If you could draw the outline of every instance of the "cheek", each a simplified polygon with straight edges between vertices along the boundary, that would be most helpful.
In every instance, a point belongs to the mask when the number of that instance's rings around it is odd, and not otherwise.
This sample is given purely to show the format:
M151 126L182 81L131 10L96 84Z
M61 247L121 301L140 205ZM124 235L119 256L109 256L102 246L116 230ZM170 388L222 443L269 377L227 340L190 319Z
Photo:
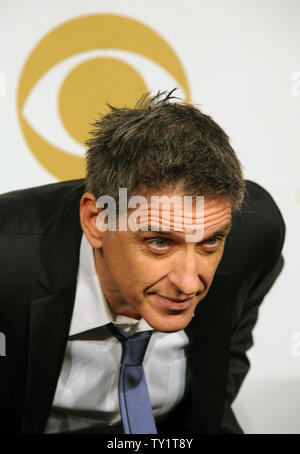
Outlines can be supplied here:
M139 244L128 241L121 241L114 250L115 263L117 263L117 267L126 275L133 276L137 279L142 281L151 279L154 280L157 275L161 274L160 270L164 268L163 263L153 257Z
M150 285L157 280L162 273L161 269L162 267L144 254L134 246L129 247L122 243L115 247L109 249L110 254L107 254L106 260L112 279L119 288L131 293L138 291Z
M223 253L223 249L218 253L217 253L214 259L211 273L212 275L211 280L212 280L218 267L220 262L222 258Z
M135 257L131 264L132 272L135 276L137 282L144 287L149 286L156 282L160 281L167 273L166 264L162 261L150 259L144 256L140 258Z
M202 280L204 280L207 285L210 285L214 277L217 268L219 264L222 257L223 250L221 250L210 256L208 256L206 260L200 260L198 267L199 272L199 276L201 276Z

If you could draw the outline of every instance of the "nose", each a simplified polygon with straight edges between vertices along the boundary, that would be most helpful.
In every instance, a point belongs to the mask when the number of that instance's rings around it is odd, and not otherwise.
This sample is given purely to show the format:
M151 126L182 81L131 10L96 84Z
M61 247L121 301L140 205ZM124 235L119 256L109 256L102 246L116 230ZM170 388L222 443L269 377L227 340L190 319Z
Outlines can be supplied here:
M199 273L199 259L196 254L192 251L188 252L182 252L182 254L177 256L173 264L172 270L169 274L169 280L172 285L176 288L178 292L187 296L193 296L201 293L204 289L204 285L201 280Z

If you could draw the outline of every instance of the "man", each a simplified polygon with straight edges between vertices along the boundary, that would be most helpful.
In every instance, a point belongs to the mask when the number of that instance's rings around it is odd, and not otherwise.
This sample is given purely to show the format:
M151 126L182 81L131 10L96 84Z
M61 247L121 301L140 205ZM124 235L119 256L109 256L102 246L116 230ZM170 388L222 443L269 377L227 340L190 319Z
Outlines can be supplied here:
M133 109L113 109L95 124L94 136L89 142L86 179L59 183L5 194L0 197L1 229L0 331L5 334L7 346L6 357L1 358L0 390L1 396L1 428L2 432L33 433L122 433L121 406L118 395L120 372L121 344L109 327L116 326L126 337L148 330L151 336L143 361L143 368L158 433L242 433L230 407L250 366L245 352L252 346L252 331L257 319L259 306L283 267L281 252L284 238L284 225L280 212L269 194L257 184L243 180L240 164L223 130L210 118L191 105L176 103L170 93L162 100L160 95L151 99L145 98ZM191 211L181 213L176 203L167 215L163 208L151 204L151 196L177 196L177 202L192 197ZM121 206L120 189L125 189L129 201L141 196L149 204L140 205L134 229L128 219L138 205L130 204L128 212ZM100 219L105 210L105 204L101 204L101 196L114 201L120 223L116 227L110 219ZM204 198L204 211L197 211L195 202L199 196Z

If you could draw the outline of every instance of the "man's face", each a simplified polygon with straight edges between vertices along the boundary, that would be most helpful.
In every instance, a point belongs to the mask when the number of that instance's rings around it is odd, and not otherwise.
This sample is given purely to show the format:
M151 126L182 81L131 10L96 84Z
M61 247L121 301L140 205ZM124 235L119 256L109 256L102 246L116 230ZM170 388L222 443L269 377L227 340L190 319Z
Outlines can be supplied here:
M150 231L151 224L148 231L110 231L102 232L102 254L94 247L94 253L96 268L104 294L113 313L138 318L142 317L155 329L165 332L177 331L185 328L190 322L197 304L205 297L212 282L214 274L223 254L225 239L230 228L231 214L230 201L225 198L209 196L204 198L203 238L197 242L186 241L186 230L176 231L171 221L169 232ZM193 220L196 221L196 213L193 207ZM163 214L160 214L160 222L164 221ZM151 214L151 206L147 212Z

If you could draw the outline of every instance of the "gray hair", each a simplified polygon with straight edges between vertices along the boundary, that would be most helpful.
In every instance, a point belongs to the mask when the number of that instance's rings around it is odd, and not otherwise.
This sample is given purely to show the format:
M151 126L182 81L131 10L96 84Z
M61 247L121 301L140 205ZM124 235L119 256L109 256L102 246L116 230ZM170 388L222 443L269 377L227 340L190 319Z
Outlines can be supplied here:
M242 202L245 188L241 165L229 142L228 136L212 118L204 114L195 106L177 101L172 92L161 92L152 98L147 94L142 97L134 108L116 108L109 105L110 111L93 124L92 138L87 141L88 148L86 156L87 171L86 182L86 190L92 193L98 198L102 195L111 195L118 203L119 187L127 188L128 197L147 191L160 191L164 189L181 188L184 195L213 195L230 197L232 209L239 209Z

